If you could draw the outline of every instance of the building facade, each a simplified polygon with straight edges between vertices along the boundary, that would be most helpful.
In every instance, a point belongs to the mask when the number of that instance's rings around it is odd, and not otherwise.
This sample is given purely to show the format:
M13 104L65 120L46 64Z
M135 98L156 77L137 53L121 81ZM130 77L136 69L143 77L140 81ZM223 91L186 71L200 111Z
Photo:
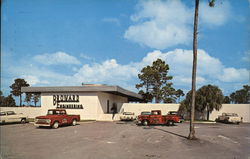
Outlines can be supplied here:
M140 101L142 98L139 94L129 91L118 86L98 85L82 85L84 86L64 87L23 87L21 92L30 93L41 93L41 107L40 114L46 114L48 109L62 108L67 110L68 114L80 114L82 120L105 120L105 118L109 118L111 114L120 112L123 103L134 102Z

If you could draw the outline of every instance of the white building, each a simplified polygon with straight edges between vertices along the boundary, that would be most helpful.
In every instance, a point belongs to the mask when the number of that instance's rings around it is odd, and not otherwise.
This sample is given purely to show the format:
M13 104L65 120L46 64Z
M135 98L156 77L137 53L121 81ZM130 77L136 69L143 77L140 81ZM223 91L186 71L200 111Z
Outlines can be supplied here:
M74 86L52 87L22 87L21 91L27 93L41 93L41 107L40 114L46 114L48 109L59 108L65 108L69 114L80 114L82 120L105 120L105 119L109 120L112 115L113 111L120 112L123 103L134 102L140 101L142 98L139 94L129 91L118 86L98 85L85 85L81 86Z

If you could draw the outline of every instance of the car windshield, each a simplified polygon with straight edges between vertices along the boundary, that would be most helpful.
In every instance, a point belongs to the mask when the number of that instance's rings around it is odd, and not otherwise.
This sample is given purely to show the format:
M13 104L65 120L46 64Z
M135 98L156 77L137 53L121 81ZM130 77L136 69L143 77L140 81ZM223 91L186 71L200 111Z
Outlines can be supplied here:
M130 112L124 112L123 115L134 115L134 113Z
M226 116L233 116L237 117L238 115L235 113L227 113Z
M7 114L4 112L0 112L0 116L3 116Z
M141 115L150 115L152 113L150 112L141 112Z
M172 115L177 115L177 112L170 112L167 114Z
M8 113L7 111L7 115L15 115L15 112L11 111L9 111Z
M60 111L56 110L48 110L47 116L48 115L59 115L60 113Z

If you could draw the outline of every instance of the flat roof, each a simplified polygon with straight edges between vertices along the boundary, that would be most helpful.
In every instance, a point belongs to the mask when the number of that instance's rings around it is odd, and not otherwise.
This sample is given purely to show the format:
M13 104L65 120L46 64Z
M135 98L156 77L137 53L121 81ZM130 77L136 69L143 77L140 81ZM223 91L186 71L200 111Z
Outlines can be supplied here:
M142 100L142 96L141 95L125 89L121 87L117 86L101 85L84 85L82 86L60 86L42 87L23 87L21 88L21 92L30 93L64 93L86 92L104 92L113 94L125 97L128 97L128 100L131 101L140 101Z

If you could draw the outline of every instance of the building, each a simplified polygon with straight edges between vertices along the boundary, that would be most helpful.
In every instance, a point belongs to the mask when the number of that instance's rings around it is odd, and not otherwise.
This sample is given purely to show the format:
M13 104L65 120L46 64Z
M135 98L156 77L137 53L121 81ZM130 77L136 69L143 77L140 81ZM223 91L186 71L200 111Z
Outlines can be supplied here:
M59 108L63 108L67 109L67 112L71 114L80 114L82 120L105 120L105 119L109 120L113 112L120 112L123 103L133 102L137 102L142 100L142 98L139 94L129 91L118 86L99 85L95 84L88 84L90 85L76 86L50 87L22 87L21 91L25 93L41 93L41 107L40 114L46 114L48 109Z

